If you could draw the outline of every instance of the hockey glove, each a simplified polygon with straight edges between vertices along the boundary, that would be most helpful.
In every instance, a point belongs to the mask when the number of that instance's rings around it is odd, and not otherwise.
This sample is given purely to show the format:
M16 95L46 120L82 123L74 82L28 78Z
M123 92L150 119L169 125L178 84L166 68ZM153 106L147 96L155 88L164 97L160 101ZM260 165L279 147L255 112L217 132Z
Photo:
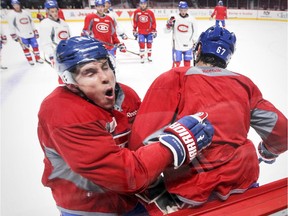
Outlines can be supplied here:
M136 41L138 37L138 35L139 35L137 31L133 31L133 35L135 38Z
M39 34L37 30L36 29L32 32L34 32L34 35L37 40L39 38Z
M124 52L125 54L126 50L126 47L124 43L121 43L117 44L118 49L119 47L120 52Z
M170 17L169 21L168 19L166 26L168 30L169 29L174 26L175 21L175 17Z
M158 37L157 36L157 32L156 31L152 32L153 39L154 38Z
M165 129L164 130L164 134L160 135L159 140L162 144L169 148L173 154L174 160L174 164L175 170L184 163L187 164L191 162L202 150L210 145L214 134L214 128L208 120L204 120L207 118L208 114L204 112L200 112L193 115L186 116L177 121Z
M123 40L127 40L128 38L128 36L124 33L123 33L119 35Z
M1 35L1 44L6 44L7 43L7 39L6 35Z
M12 34L10 35L14 41L19 42L20 39L19 38L17 34Z
M272 164L277 160L275 159L279 156L278 155L271 152L266 148L264 143L261 141L258 146L259 158L259 162L263 161L264 162L268 164Z

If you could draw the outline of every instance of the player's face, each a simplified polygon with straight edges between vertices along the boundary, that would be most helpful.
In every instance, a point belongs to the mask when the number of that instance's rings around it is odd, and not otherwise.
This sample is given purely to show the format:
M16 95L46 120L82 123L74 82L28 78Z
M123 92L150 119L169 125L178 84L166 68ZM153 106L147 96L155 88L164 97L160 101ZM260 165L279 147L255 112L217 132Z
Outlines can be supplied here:
M147 3L141 3L139 4L140 6L141 11L142 10L146 10L147 6Z
M50 8L48 11L48 15L51 19L56 20L60 19L59 18L58 13L58 8Z
M21 11L21 6L18 4L14 4L12 5L14 9L14 10L18 12Z
M113 109L115 102L115 85L116 83L115 76L112 70L109 66L107 59L103 59L88 63L78 69L74 78L76 82L79 89L91 100L97 105L103 108L108 110Z
M105 10L108 10L111 6L112 5L108 2L105 2Z
M104 14L105 6L101 5L97 6L96 7L97 13L101 15Z
M185 16L187 13L188 9L179 9L180 14L181 16Z

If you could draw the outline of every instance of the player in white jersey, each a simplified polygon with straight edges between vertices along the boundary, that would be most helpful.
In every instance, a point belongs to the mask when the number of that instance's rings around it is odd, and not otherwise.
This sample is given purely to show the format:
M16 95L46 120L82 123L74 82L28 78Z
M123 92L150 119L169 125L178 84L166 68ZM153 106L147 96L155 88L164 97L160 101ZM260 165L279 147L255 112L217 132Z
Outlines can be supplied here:
M37 40L36 40L39 36L38 32L34 25L31 15L27 12L21 9L20 1L16 0L12 0L11 4L13 7L15 9L11 11L8 16L8 21L10 32L11 38L17 42L19 42L22 47L24 53L30 65L34 65L33 57L32 56L30 50L30 46L32 47L32 51L34 54L36 62L41 63L43 63L42 59L40 58L40 54Z
M40 37L40 41L41 49L43 50L44 54L45 61L51 64L51 66L54 66L54 55L56 47L61 40L65 40L69 38L71 36L70 29L67 23L63 20L59 18L58 11L58 6L57 2L52 0L53 1L46 1L44 5L44 7L46 10L48 17L42 20L40 24L40 30L39 28Z
M6 69L8 68L5 66L3 66L2 61L2 53L1 55L2 51L2 47L4 43L5 45L7 42L7 37L4 31L3 30L3 26L0 26L0 62L1 70Z
M168 20L165 29L169 34L172 30L172 38L173 36L172 43L172 51L173 67L179 67L183 57L184 61L184 66L190 66L190 63L193 58L193 53L192 49L194 44L197 38L197 27L195 19L188 13L188 4L184 1L180 1L178 6L179 10L179 14L172 14Z
M109 0L105 0L105 4L104 13L112 18L114 22L116 27L116 31L117 35L121 37L123 40L127 40L128 38L128 37L125 32L125 29L121 26L117 20L117 17L111 6L111 1Z

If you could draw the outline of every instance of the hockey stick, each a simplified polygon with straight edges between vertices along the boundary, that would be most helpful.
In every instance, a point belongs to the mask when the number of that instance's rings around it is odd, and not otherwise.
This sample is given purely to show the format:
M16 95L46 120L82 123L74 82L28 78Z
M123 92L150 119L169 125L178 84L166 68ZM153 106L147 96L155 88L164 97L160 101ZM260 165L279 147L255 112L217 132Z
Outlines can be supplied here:
M95 39L103 43L104 44L108 45L109 46L113 46L118 48L118 46L114 44L102 41L98 39ZM140 54L126 49L126 52L139 56L140 56Z

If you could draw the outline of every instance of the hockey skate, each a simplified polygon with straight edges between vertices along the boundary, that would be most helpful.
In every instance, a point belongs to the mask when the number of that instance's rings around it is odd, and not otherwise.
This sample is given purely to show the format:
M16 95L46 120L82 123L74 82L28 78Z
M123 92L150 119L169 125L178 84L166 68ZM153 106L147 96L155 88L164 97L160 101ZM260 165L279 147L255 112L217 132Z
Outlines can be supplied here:
M143 64L145 62L144 55L140 55L141 60L139 61Z
M36 60L37 63L43 64L45 62L41 59Z
M1 70L5 70L9 68L5 66L3 66L1 65Z
M152 57L150 56L148 56L148 62L152 62Z
M35 63L32 61L28 61L31 66L34 66Z

